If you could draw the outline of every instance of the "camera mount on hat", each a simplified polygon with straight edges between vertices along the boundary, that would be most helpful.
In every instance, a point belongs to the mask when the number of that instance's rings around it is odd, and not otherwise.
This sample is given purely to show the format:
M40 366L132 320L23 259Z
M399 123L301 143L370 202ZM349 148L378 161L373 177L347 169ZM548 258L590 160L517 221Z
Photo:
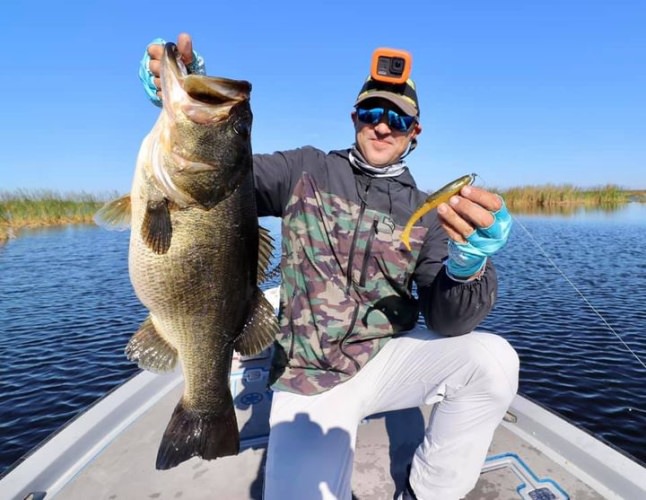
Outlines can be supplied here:
M402 50L382 47L377 49L373 52L371 68L371 77L376 81L398 85L406 82L410 75L412 67L412 57L409 52Z

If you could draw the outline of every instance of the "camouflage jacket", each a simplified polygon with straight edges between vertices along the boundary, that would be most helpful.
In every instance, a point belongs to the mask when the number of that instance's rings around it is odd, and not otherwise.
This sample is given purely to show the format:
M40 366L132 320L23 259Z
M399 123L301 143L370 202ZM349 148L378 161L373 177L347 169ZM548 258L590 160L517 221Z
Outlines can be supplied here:
M282 217L280 332L275 351L274 368L278 378L273 388L306 394L320 393L351 377L367 363L392 336L416 326L420 310L428 327L443 335L460 335L472 330L492 308L498 286L493 266L489 262L481 279L466 283L453 282L445 273L443 263L447 256L447 239L434 210L422 218L413 229L410 240L413 251L408 252L400 241L402 230L410 215L426 199L426 194L418 189L408 170L396 177L375 178L355 169L348 160L348 150L325 152L310 147L254 157L254 171L259 216ZM417 299L411 294L413 283L417 286Z

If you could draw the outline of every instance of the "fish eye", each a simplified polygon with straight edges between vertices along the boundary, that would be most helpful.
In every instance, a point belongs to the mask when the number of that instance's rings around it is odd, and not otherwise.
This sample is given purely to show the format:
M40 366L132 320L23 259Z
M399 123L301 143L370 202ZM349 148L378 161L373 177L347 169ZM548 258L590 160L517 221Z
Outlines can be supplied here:
M236 134L241 136L244 137L248 137L250 134L250 128L248 124L245 120L237 120L233 125L233 129Z

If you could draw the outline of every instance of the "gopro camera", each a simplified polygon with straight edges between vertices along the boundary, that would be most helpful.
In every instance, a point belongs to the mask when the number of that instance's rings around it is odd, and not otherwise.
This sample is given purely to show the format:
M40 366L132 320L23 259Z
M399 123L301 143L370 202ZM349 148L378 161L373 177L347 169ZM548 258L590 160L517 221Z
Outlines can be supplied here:
M411 54L403 50L388 48L378 48L373 52L371 68L371 77L375 80L387 83L396 84L401 84L407 81L411 72L412 62L412 58Z

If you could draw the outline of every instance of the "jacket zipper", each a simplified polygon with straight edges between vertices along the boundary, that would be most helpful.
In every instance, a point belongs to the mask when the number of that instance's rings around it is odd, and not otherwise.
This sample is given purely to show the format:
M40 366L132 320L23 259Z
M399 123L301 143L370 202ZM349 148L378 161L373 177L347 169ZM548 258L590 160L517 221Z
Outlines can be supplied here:
M366 249L361 271L359 285L363 287L365 286L367 277L367 270L371 254L372 245L375 238L378 233L378 216L375 215L372 226L372 231L371 231L366 245Z
M359 231L360 233L360 228L365 211L366 206L365 202L362 201L360 208L357 225L356 225L351 244L347 267L346 278L346 294L350 292L352 281L352 274L354 262L355 252Z
M348 259L346 290L346 294L350 293L352 282L352 273L357 242L358 237L367 205L367 197L371 182L369 181L365 188L364 195L361 199L361 204L357 224L353 235L350 252ZM360 365L352 356L345 352L344 348L344 344L353 330L358 316L360 304L357 304L353 313L352 319L349 326L340 342L339 347L342 354L352 361L357 371L360 369ZM371 244L371 240L367 243Z
M361 202L357 224L354 231L348 260L346 278L346 293L350 292L352 281L352 273L357 242L358 237L367 205L367 197L371 184L370 180L364 190L363 196L360 196Z

